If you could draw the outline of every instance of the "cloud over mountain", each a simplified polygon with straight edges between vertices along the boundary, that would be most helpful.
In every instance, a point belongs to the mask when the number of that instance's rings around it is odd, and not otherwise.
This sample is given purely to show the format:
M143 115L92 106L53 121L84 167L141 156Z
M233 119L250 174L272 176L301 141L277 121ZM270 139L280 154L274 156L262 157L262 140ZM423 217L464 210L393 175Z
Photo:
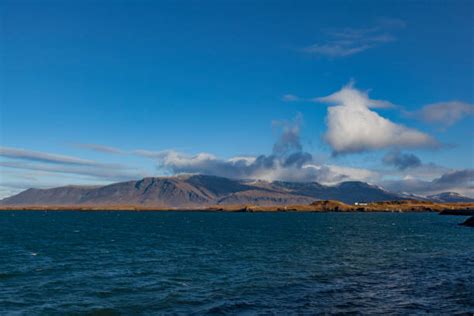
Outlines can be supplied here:
M474 196L474 169L463 169L461 170L456 170L447 172L431 181L427 181L414 178L408 178L400 180L393 180L385 181L381 184L387 189L394 192L405 192L422 195L433 194L448 191L453 191L470 196Z
M403 125L395 123L383 117L376 112L370 109L375 108L388 107L391 103L385 101L370 99L367 93L358 90L350 84L338 91L328 96L315 99L315 101L336 105L328 107L328 113L326 119L327 127L327 131L324 137L325 141L331 146L334 154L343 154L354 153L387 148L409 148L432 147L437 146L437 141L430 136L415 129L409 128Z
M196 155L188 155L173 151L153 152L141 150L134 152L141 156L155 159L160 169L167 170L170 174L191 173L205 174L238 179L252 179L298 181L302 182L315 181L328 184L340 182L346 180L358 180L367 181L377 177L376 173L363 169L317 164L310 153L304 151L300 138L301 117L298 116L293 122L274 122L274 126L281 129L280 135L273 147L272 153L268 155L233 157L229 159L220 159L210 153L200 153Z

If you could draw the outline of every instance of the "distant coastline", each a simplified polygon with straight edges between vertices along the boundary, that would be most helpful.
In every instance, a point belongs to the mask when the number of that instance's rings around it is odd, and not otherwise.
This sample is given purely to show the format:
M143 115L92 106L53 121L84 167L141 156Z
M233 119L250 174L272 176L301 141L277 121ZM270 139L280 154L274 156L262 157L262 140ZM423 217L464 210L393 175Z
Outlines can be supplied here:
M28 189L13 196L8 197L0 201L0 209L61 210L157 210L234 211L246 212L261 211L297 211L384 212L422 211L441 211L445 209L474 209L474 199L460 195L454 192L447 192L436 195L423 197L386 191L380 187L363 182L349 181L330 186L314 182L295 182L251 180L241 180L205 175L182 175L170 177L155 177L116 183L103 186L66 186L47 189Z
M180 211L235 212L438 212L449 215L474 215L474 203L439 203L411 200L364 203L363 205L350 205L339 201L331 200L317 201L309 204L293 205L275 205L269 206L247 205L222 205L203 207L174 207L131 205L24 205L0 205L0 211Z

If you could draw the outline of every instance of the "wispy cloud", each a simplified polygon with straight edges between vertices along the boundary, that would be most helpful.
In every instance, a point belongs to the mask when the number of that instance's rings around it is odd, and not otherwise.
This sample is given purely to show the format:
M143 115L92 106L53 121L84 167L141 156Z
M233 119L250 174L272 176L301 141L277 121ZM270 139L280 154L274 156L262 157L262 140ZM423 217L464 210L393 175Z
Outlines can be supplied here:
M0 162L0 167L4 167L25 170L39 171L43 172L52 173L68 174L92 177L100 180L119 181L137 179L145 176L145 174L131 168L101 168L86 166L76 166L54 165L46 164L42 163L40 164L28 162L10 161L5 162Z
M303 49L304 52L331 57L333 58L350 56L359 53L386 43L392 42L396 40L396 38L393 32L398 29L405 27L405 22L397 19L383 18L378 20L375 26L368 28L348 28L328 30L325 31L326 40L318 42L304 48Z
M442 128L446 128L453 125L464 118L474 115L474 105L465 102L455 101L450 101L448 102L441 102L427 105L418 111L414 112L409 112L405 114L410 117L421 120L425 122L439 126Z
M93 161L69 156L41 152L29 150L15 148L5 147L0 147L0 156L3 157L15 159L19 159L33 161L58 164L76 165L89 166L93 165L97 165L98 163Z
M0 166L2 169L2 174L9 175L3 171L6 169L13 169L27 171L33 171L40 172L44 174L60 174L91 177L96 180L105 181L118 181L136 179L147 175L136 168L131 167L127 165L112 163L106 163L70 156L7 147L0 147L0 156L9 160L0 161ZM4 183L6 181L3 176L0 182ZM18 176L13 177L18 179Z
M301 98L295 95L291 94L286 94L282 96L282 100L285 102L296 102L301 100Z
M121 149L113 147L96 144L75 144L75 146L81 148L90 150L103 153L112 154L122 154L125 152L121 150Z

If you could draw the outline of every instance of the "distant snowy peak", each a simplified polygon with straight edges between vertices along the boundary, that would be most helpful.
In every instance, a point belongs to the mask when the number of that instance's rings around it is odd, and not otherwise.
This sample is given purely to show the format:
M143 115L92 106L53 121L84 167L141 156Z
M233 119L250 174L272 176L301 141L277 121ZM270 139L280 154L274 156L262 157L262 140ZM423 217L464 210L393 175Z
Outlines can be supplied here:
M467 197L455 192L445 192L437 194L428 196L427 197L428 199L435 202L447 202L445 203L454 202L474 202L474 199L472 198Z

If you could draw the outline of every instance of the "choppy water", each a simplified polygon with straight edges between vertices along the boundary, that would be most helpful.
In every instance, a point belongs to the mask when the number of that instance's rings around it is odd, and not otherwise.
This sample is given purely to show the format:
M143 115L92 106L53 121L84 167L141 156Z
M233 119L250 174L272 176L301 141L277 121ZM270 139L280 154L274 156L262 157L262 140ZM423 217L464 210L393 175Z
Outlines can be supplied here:
M200 313L303 313L422 314L426 313L449 314L474 312L474 229L456 225L465 218L433 214L291 213L256 213L126 212L0 212L0 314L87 314L110 315L119 314Z

